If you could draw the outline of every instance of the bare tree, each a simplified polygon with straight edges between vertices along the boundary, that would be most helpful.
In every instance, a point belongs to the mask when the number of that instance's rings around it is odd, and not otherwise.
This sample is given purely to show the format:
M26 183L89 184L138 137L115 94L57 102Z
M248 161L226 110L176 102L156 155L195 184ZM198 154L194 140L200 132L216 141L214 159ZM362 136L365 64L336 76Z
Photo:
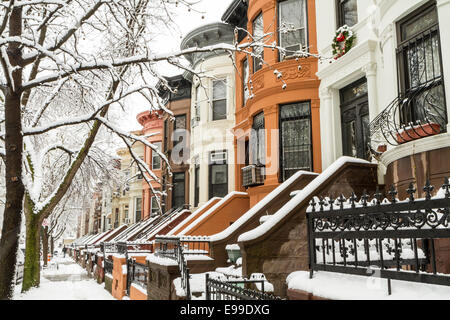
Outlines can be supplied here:
M264 40L248 37L249 42L239 45L222 44L201 48L194 47L177 52L157 53L151 47L151 34L161 26L171 24L171 9L175 6L184 6L189 10L193 10L192 2L185 0L2 0L0 4L0 103L4 116L0 123L4 123L5 131L0 133L0 138L4 146L0 146L0 153L5 163L6 201L0 247L0 299L9 299L12 295L12 287L22 212L26 221L26 255L22 292L39 285L40 232L43 220L56 213L55 209L68 193L74 181L83 181L83 171L90 168L83 165L86 161L101 162L95 153L96 140L104 129L118 136L129 149L135 163L149 185L154 181L161 182L144 161L134 154L131 148L134 142L139 142L155 151L168 163L164 155L144 137L134 135L124 130L112 120L110 111L116 108L127 108L123 102L125 98L137 94L145 98L152 110L161 109L169 113L160 99L155 85L158 80L164 82L168 89L174 91L155 67L160 62L167 62L184 70L194 72L183 61L184 55L201 52L227 51L232 59L235 51L243 52L250 56L258 56L255 48L266 47L283 50L272 43L267 44ZM306 52L298 52L299 57L306 56Z

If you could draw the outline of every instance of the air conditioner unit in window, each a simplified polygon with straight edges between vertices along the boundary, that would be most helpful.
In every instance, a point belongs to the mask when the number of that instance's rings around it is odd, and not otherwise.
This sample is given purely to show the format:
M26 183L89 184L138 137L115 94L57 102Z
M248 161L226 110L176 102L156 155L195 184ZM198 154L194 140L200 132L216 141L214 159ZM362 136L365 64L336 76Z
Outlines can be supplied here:
M125 218L124 221L125 224L130 224L131 223L131 219L129 218Z
M242 168L243 178L243 187L250 187L254 186L263 185L264 184L265 174L265 167L261 166L251 165L246 167Z
M210 161L213 163L219 162L223 162L222 163L227 161L227 152L225 151L223 152L219 152L211 153L210 157Z

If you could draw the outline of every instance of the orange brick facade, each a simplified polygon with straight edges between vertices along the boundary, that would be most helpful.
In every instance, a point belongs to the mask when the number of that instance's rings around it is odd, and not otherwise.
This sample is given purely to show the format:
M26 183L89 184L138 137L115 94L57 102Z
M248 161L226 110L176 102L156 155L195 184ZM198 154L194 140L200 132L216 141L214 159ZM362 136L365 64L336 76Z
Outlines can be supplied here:
M154 144L158 142L162 142L162 133L163 127L162 112L152 111L154 112L146 111L147 112L140 113L137 117L138 122L143 126L143 130L144 135L148 135L155 134L146 139L151 143ZM151 199L153 195L151 190L148 184L144 178L143 183L143 202L142 219L144 220L150 217L151 211ZM152 168L152 155L154 151L146 145L145 147L144 156L144 160L151 170ZM161 184L156 182L152 182L152 188L161 190ZM162 170L153 170L153 172L158 178L162 177Z
M286 60L279 62L279 52L270 48L264 48L264 61L266 62L261 69L253 73L253 59L248 59L250 78L252 82L254 98L249 100L244 105L244 84L242 80L242 72L236 74L236 130L245 133L235 139L236 162L236 190L249 192L250 198L250 205L253 206L271 191L280 184L279 137L274 136L274 130L279 130L279 106L285 104L310 101L311 107L312 141L312 163L313 171L320 173L322 169L321 158L319 81L316 75L318 68L318 60L312 57ZM243 188L242 169L245 165L239 164L238 157L238 140L246 139L245 136L252 128L253 117L264 111L266 135L266 179L263 186L253 187L247 189ZM252 35L252 26L254 19L262 13L264 25L264 34L273 33L272 39L265 42L269 45L276 40L278 44L277 7L277 0L250 0L247 13L248 19L247 30ZM317 53L315 6L315 0L307 0L308 38L309 53ZM247 54L237 54L236 58L237 68L242 71ZM280 71L283 75L281 80L274 75L274 70ZM283 84L282 79L287 84L286 88L282 89ZM242 42L248 41L246 36Z

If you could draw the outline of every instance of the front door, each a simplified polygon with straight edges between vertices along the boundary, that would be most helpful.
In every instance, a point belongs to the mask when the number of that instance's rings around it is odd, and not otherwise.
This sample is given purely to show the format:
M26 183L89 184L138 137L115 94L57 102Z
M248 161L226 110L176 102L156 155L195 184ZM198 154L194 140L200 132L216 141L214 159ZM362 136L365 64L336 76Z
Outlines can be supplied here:
M341 120L342 128L343 150L343 154L347 156L369 160L370 158L370 151L369 147L370 137L369 123L370 125L367 89L367 80L364 78L340 90L341 102Z

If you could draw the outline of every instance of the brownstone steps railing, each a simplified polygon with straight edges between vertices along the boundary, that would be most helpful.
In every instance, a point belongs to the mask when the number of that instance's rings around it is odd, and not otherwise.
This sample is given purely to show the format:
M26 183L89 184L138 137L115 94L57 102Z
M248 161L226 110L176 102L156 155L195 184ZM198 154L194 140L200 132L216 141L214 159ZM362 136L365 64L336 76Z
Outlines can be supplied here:
M308 240L307 231L306 211L313 197L330 196L337 198L340 194L349 195L353 192L360 198L364 191L370 194L374 193L378 185L377 174L377 165L366 161L347 157L342 157L333 164L298 193L281 208L276 212L263 224L239 236L238 241L243 257L243 276L255 273L263 273L270 283L274 284L274 294L285 297L287 292L286 277L292 272L302 270L309 270Z
M223 232L216 234L210 237L211 255L215 260L216 267L223 267L227 265L227 258L226 245L237 243L239 235L260 226L260 218L266 215L271 215L275 213L291 199L291 193L295 191L303 189L306 186L318 176L318 174L307 172L298 172L289 179L270 193L256 205L249 210Z

